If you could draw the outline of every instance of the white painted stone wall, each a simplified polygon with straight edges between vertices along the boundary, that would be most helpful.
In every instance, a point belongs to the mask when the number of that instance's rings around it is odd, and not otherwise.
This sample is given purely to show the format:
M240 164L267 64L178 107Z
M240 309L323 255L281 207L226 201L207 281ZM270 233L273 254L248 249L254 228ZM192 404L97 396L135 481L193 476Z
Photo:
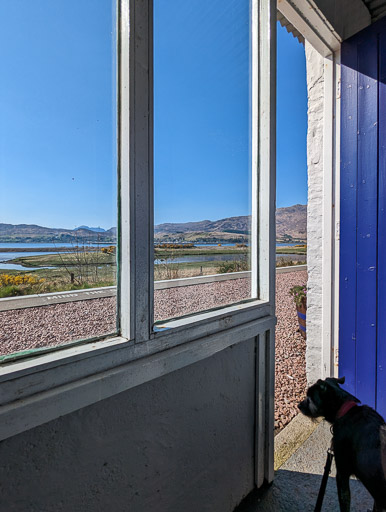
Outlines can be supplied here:
M323 212L322 207L323 183L323 120L324 98L324 59L306 40L305 45L307 75L308 107L307 157L308 173L307 246L308 285L307 310L307 335L306 366L307 378L309 385L321 377L322 355L322 229Z

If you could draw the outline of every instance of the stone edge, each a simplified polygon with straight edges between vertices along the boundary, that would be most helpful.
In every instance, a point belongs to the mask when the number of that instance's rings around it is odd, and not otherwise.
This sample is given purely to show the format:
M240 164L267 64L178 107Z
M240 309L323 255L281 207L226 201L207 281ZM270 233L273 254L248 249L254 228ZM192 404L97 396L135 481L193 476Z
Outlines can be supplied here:
M308 438L316 428L320 422L320 420L312 420L299 413L286 427L275 436L274 461L274 471L278 470L297 450Z

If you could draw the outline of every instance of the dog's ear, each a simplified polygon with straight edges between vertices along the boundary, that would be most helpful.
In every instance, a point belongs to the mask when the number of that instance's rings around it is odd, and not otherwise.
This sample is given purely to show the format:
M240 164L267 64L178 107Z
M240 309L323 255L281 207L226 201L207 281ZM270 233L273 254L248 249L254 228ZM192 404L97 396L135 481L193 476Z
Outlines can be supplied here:
M326 381L333 382L337 384L344 384L345 380L345 379L344 375L343 377L337 378L327 378Z

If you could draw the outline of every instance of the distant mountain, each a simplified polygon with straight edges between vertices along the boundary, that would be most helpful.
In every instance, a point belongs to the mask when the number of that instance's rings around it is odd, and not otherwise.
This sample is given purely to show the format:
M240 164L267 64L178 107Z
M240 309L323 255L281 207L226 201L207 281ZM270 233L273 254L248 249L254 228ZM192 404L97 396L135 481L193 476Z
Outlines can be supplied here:
M82 244L86 242L114 242L116 239L116 227L106 231L96 232L86 227L80 227L73 230L62 228L49 228L32 224L20 224L16 225L0 223L0 242L53 242L58 243L62 242L67 243L78 243Z
M206 220L197 222L177 223L167 223L156 225L154 229L155 234L162 233L176 233L199 232L226 232L244 234L248 234L250 230L250 216L240 216L238 217L232 217L214 221Z
M105 229L98 227L91 227L84 225L77 227L76 230L85 230L83 229L89 230L95 232L99 232L99 233L107 231Z
M307 205L297 204L289 207L278 208L276 211L276 239L294 239L307 240Z
M168 240L191 241L211 241L215 240L224 241L245 241L250 231L250 216L237 216L214 221L207 220L195 222L179 223L167 223L156 225L154 229L155 235L155 239L160 242ZM276 235L277 239L285 241L298 240L306 240L307 234L307 206L298 204L293 206L276 209Z
M108 235L116 238L117 234L117 228L115 227L111 227L111 228L105 231L105 235Z
M183 223L167 223L156 225L154 229L155 242L177 241L200 242L238 242L247 241L250 231L250 216L237 216L213 221L207 220ZM100 242L115 243L117 236L117 228L113 227L107 230L100 228L91 228L87 226L81 226L73 230L57 228L49 228L36 225L21 224L17 225L0 223L0 242L63 242L80 243L101 241ZM293 206L276 209L276 238L283 241L300 240L306 240L307 234L307 206L298 204Z

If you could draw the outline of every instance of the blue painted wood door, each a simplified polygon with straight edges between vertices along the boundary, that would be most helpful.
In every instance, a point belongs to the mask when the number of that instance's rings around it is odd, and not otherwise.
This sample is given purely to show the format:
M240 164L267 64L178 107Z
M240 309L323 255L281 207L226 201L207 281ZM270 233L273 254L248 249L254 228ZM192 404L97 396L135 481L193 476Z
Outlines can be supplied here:
M386 417L386 198L386 20L383 19L342 43L341 65L342 76L341 89L341 207L340 230L340 296L339 341L339 374L346 377L346 388L363 402L375 408Z

